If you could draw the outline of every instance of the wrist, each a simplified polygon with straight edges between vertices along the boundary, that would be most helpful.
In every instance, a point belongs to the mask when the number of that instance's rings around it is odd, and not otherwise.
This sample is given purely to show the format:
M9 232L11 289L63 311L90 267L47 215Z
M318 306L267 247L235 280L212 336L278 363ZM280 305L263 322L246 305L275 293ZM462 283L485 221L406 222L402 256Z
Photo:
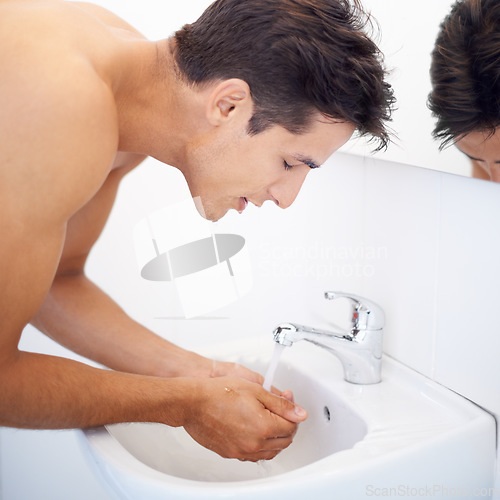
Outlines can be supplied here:
M177 348L175 353L170 352L168 356L165 356L157 363L154 375L167 378L176 377L201 378L208 378L212 376L214 362L210 359L188 350Z
M158 421L167 425L174 427L184 426L194 418L198 414L203 403L203 397L205 393L202 379L182 377L163 379L168 386L168 396L163 392L160 404L160 413Z

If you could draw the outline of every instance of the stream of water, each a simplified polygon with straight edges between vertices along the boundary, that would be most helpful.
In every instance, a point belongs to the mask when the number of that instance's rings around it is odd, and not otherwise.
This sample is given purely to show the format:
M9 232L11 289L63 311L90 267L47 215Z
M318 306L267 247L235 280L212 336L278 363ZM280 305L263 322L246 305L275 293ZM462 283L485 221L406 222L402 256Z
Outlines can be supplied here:
M269 390L271 389L272 383L276 369L283 351L287 347L276 342L274 349L273 356L268 368L265 376L263 385L264 389Z

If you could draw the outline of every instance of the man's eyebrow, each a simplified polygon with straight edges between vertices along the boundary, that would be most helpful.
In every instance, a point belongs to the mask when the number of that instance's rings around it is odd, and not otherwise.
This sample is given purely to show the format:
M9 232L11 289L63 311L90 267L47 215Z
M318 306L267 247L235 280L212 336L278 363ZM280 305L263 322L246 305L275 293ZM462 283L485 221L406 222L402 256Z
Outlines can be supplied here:
M470 159L475 161L484 162L485 160L474 157L468 154L461 149L457 146L456 147L459 151ZM495 165L496 164L500 164L500 160L494 160Z
M456 146L459 151L470 159L472 160L479 161L484 161L484 160L474 157L468 154L461 149L457 146Z
M463 154L464 154L470 159L476 161L484 161L484 160L474 157L460 150Z
M293 155L294 158L298 161L308 166L312 169L315 169L320 168L320 165L316 162L310 158L302 155Z

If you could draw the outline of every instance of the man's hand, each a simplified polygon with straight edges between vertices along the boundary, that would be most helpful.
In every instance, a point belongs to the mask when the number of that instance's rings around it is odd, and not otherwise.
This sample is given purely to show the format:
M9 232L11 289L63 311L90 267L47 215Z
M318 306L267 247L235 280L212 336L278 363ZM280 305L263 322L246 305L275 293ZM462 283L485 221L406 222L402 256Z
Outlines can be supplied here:
M264 377L260 374L236 363L232 363L212 360L212 370L209 377L222 377L224 376L241 378L258 384L263 385L264 381ZM281 391L272 385L271 390L272 393L287 399L293 403L294 399L292 391L289 390Z
M218 377L203 381L199 392L193 400L193 404L184 415L184 428L198 443L226 458L253 461L272 459L281 451L290 445L297 429L297 424L307 418L307 412L286 398L275 395L263 389L261 385L240 378Z
M221 377L226 376L231 377L242 378L255 383L262 385L264 381L264 377L262 375L236 363L227 362L212 360L212 369L209 377Z

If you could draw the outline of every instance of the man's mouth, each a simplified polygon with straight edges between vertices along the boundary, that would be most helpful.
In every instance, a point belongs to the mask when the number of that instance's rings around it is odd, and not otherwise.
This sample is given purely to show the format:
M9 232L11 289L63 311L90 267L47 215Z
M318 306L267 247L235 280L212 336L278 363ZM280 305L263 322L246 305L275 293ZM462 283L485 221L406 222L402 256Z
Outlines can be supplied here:
M239 203L238 212L241 214L245 209L248 204L248 201L246 197L240 197L239 199Z

